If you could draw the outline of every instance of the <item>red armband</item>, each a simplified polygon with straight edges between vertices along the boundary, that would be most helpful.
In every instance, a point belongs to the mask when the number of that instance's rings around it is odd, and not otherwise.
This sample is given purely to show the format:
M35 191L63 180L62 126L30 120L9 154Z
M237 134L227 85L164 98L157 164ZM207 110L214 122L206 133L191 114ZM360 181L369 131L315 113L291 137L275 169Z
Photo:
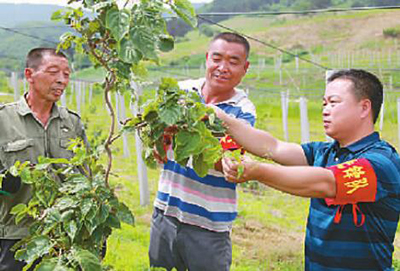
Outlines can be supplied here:
M353 218L356 226L360 226L365 222L365 217L357 205L360 202L374 202L376 197L377 189L377 178L374 170L368 159L363 158L352 160L344 163L329 167L327 169L331 170L334 174L336 182L336 197L332 199L327 197L325 200L328 206L333 205L339 205L335 218L335 223L339 223L341 218L341 214L346 204L353 204ZM358 223L357 211L361 213L361 222Z

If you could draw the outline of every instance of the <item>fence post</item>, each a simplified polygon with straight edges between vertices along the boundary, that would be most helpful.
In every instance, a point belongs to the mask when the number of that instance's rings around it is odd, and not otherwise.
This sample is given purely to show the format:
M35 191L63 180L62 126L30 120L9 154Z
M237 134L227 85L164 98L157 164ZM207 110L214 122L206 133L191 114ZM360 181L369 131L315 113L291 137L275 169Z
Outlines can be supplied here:
M86 105L86 83L83 81L81 81L81 86L82 92L81 90L82 99L82 103L84 109Z
M93 87L93 83L90 83L89 88L89 105L91 105L92 101Z
M25 77L23 79L23 90L25 94L27 91L27 81Z
M125 121L126 117L125 106L125 101L124 97L120 92L116 93L116 101L117 113L118 125L119 129L122 129L122 126L121 121ZM123 157L126 158L130 157L130 154L128 141L127 134L125 133L122 134L123 144Z
M61 97L61 105L64 107L66 107L67 102L66 101L67 97L66 99L66 88L63 92L62 96Z
M76 93L76 110L79 115L81 115L81 86L80 81L75 81Z
M385 104L385 93L383 93L383 99L381 108L380 113L380 118L379 129L381 133L383 129L384 116Z
M75 81L70 81L70 95L69 104L72 104L74 93Z
M336 70L326 70L325 75L325 79L326 85L329 78ZM334 140L326 134L325 133L326 140L330 142L331 142Z
M140 138L139 134L136 130L135 135L136 152L137 160L137 165L139 182L140 198L140 203L142 206L150 204L150 197L148 185L147 170L144 162L142 157L143 147L142 142ZM136 82L132 81L130 86L135 90L136 96L136 100L133 105L131 102L131 108L133 115L137 115L140 111L137 100L142 94L142 90L140 86Z
M288 92L281 92L281 99L282 117L283 125L284 137L285 141L287 141L289 140L288 131Z
M306 143L310 141L309 123L308 119L307 104L307 99L304 97L300 97L300 108L301 128L301 141L302 143Z
M20 96L20 93L18 87L18 74L16 72L12 72L11 75L11 84L14 90L14 101L18 101Z

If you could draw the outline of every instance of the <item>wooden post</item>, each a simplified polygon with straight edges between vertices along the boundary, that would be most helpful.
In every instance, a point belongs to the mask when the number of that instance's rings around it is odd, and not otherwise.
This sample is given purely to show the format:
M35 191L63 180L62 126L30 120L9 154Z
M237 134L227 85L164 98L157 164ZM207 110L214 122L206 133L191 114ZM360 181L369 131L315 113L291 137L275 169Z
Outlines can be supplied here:
M385 94L384 92L382 104L380 112L380 118L379 129L381 133L383 129L384 116L385 104Z
M74 95L74 93L75 81L70 81L70 93L71 91L70 96L69 104L72 104L73 99Z
M116 96L115 96L117 103L116 101L117 112L118 126L120 130L122 129L122 125L121 122L126 120L125 101L124 96L120 93L116 93ZM124 133L122 134L123 144L123 157L126 158L130 157L129 145L127 135L128 134Z
M148 186L147 169L143 160L142 155L143 149L143 145L139 135L137 131L135 133L136 153L137 161L138 177L139 181L140 199L140 203L142 206L150 204L150 195ZM136 96L136 100L134 104L131 104L131 109L134 116L141 112L138 106L137 100L142 94L142 90L140 86L136 82L132 81L130 86L135 90Z
M302 143L306 143L310 141L310 136L309 125L307 107L307 99L304 97L300 97L300 108L301 128L301 141Z
M20 93L18 87L18 74L16 72L12 72L11 75L11 84L14 90L14 101L18 101L20 97Z
M92 102L93 88L93 83L90 83L89 88L89 104L90 106Z
M80 81L75 81L76 93L76 110L79 115L81 115L81 86Z
M288 91L286 92L281 92L281 99L282 117L283 125L284 137L285 141L287 141L289 140L288 131Z
M81 86L82 92L81 90L82 98L82 103L84 109L86 105L86 83L83 81L81 81Z
M23 79L23 90L25 94L27 91L27 82L25 76Z
M326 70L325 75L325 81L327 85L327 81L329 78L336 70ZM334 140L326 134L325 135L325 136L328 142L329 140L330 142Z
M65 89L61 97L61 105L64 107L68 106L67 105L66 98L67 100L66 95L66 89Z

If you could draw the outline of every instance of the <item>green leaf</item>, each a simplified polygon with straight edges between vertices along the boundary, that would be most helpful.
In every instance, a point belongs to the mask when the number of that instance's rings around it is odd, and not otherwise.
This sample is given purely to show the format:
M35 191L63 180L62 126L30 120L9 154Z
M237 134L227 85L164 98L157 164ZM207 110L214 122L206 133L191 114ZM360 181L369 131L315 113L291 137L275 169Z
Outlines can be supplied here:
M53 13L51 17L51 20L56 20L54 21L61 20L63 17L63 10L61 9L62 10L58 10L54 12Z
M107 219L106 222L106 223L109 227L116 228L121 228L121 226L120 221L118 217L112 214L110 214Z
M61 211L65 210L66 209L75 208L78 204L78 203L75 198L70 197L66 196L68 197L63 197L59 199L55 206Z
M26 261L27 263L31 263L37 259L48 253L53 246L50 240L47 236L38 236L31 239L28 243L26 247L26 249L18 250L15 255L15 259Z
M79 265L82 269L82 271L97 271L102 270L101 264L99 258L98 258L88 250L82 250L75 251L74 256L75 258L79 264Z
M120 42L118 48L117 46L119 56L123 61L128 63L135 64L139 62L143 57L142 53L136 49L136 47L132 41L130 40L132 39L123 38Z
M198 155L193 157L193 168L197 174L197 175L201 177L205 177L206 176L208 172L209 166L203 159L203 155L202 153Z
M41 261L40 262L36 268L35 271L74 271L74 269L66 266L60 261L56 258L52 258L50 259L44 259Z
M155 39L151 32L148 28L144 27L136 27L131 29L129 33L130 35L130 40L137 50L141 52L143 56L147 58L152 60L156 60L157 56L155 50Z
M71 239L72 240L74 240L75 237L78 229L77 224L74 220L70 220L70 221L65 224L64 223L64 228L68 235Z
M174 39L170 36L166 35L162 35L159 37L158 48L163 52L168 52L174 49Z
M134 224L134 217L132 213L128 207L123 203L120 203L120 206L119 206L117 215L119 219L123 222L133 226Z
M52 271L56 270L57 263L57 259L45 259L40 262L40 263L37 267L36 271Z
M189 0L174 0L174 3L171 7L177 15L193 28L195 28L197 24L196 13L195 15L195 10Z
M45 223L50 223L48 224L57 223L61 222L61 215L59 211L59 210L52 208L48 209L47 210L47 215L45 217Z
M174 150L175 154L175 160L180 161L193 155L201 153L202 149L203 150L200 133L196 132L191 132L183 130L178 132L175 137L175 142L176 142Z
M10 214L15 215L19 214L20 213L26 212L27 208L26 204L19 203L21 204L18 204L11 209Z
M182 116L181 108L177 106L176 105L176 104L172 106L165 105L160 108L159 115L160 120L166 124L168 126L170 126L176 124L177 122Z
M100 212L99 215L100 215L99 219L99 223L104 223L107 219L107 218L109 215L111 208L109 205L103 204L102 204L100 208Z
M111 31L112 35L117 42L122 40L127 33L129 32L130 20L130 11L125 9L119 10L115 7L107 11L106 20L106 27Z
M83 216L86 216L92 208L94 205L94 200L91 198L85 198L84 200L83 198L81 205L80 204L81 211Z

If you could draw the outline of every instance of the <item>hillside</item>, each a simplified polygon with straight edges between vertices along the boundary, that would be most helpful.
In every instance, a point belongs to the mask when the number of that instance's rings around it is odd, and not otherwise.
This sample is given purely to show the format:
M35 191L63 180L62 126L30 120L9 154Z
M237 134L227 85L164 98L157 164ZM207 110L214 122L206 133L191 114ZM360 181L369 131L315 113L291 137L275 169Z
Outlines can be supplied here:
M400 10L391 10L389 11L374 11L331 13L326 13L318 15L306 16L291 16L249 17L236 17L219 23L225 26L244 34L287 50L304 49L308 51L341 51L370 50L395 49L396 40L383 37L383 29L400 27L400 22L398 19L400 15ZM187 34L185 41L177 44L177 48L173 52L164 55L166 59L175 59L180 56L202 54L205 50L209 38L202 35L197 31L193 31ZM253 40L249 40L253 48L253 53L272 56L277 54L276 50L272 50ZM217 26L211 27L216 31L226 31Z

